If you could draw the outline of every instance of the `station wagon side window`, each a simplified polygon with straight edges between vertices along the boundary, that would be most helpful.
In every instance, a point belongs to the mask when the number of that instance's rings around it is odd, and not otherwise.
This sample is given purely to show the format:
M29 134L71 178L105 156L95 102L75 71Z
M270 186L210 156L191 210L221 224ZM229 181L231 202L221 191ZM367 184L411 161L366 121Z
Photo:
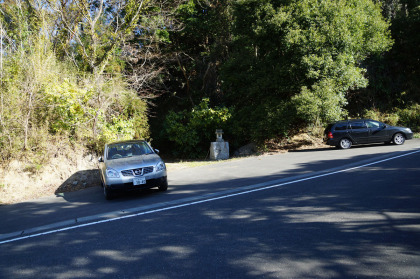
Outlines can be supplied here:
M366 126L364 122L360 121L361 122L353 122L350 124L352 129L354 130L357 129L362 129L366 128Z
M376 121L368 120L370 121L366 121L367 127L370 128L378 129L380 128L384 128L385 125L383 123Z
M347 128L347 123L337 123L334 129L336 131L342 130L346 130Z

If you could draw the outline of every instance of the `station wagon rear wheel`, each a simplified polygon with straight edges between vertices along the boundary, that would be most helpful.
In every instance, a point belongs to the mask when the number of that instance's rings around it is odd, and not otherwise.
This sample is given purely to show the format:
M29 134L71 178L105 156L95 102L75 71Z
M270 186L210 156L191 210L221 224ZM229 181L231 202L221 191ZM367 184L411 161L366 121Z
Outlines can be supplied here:
M344 138L340 140L339 143L338 147L342 149L348 149L350 148L352 144L351 140L347 139L348 138Z
M399 145L400 145L404 144L405 140L404 134L403 136L401 133L398 133L393 136L393 140L394 144Z

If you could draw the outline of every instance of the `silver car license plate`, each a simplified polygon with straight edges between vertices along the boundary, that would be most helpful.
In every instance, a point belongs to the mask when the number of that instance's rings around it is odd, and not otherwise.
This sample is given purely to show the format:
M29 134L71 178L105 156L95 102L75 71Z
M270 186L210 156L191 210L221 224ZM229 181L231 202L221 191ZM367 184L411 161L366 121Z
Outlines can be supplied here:
M146 184L146 179L143 177L139 178L134 178L133 181L133 185L136 185L134 186L139 185Z

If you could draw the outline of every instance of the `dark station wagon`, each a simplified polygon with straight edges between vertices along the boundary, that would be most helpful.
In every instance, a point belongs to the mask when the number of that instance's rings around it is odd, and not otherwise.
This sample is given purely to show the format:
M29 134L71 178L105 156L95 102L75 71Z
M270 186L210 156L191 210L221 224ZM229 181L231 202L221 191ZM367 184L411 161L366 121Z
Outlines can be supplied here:
M405 141L413 138L413 133L410 128L391 126L381 122L369 119L353 119L351 120L347 120L341 121L328 125L324 132L325 134L326 143L329 145L335 146L342 149L348 149L354 144L385 143L393 143L397 145L402 145Z

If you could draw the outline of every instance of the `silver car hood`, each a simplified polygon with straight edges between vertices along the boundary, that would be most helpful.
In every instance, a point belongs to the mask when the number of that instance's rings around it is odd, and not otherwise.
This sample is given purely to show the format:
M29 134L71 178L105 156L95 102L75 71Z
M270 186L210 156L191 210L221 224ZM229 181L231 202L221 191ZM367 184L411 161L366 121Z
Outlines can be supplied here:
M161 161L161 159L158 155L154 154L150 154L148 155L143 155L117 159L108 160L107 159L105 163L106 167L109 167L118 171L129 169L133 169L138 168L150 166L156 166L157 163Z

